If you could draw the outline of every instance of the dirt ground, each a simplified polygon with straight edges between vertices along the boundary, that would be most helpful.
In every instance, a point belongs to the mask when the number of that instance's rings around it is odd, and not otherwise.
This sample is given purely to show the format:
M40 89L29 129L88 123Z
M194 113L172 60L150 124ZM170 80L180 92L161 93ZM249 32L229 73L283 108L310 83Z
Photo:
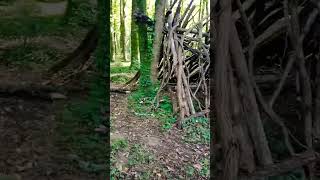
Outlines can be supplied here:
M188 144L182 141L183 133L180 129L173 128L167 132L161 131L161 127L159 120L150 118L138 117L127 107L127 102L128 94L111 93L111 111L112 115L111 117L112 121L111 128L111 142L122 138L127 139L130 145L139 144L143 147L155 157L155 162L151 164L146 164L126 171L127 177L134 177L135 172L146 170L152 170L154 179L168 179L169 176L174 179L190 179L186 177L186 171L187 165L193 166L196 170L200 171L201 167L200 160L204 158L209 158L209 146L207 145ZM124 165L128 160L128 155L125 151L118 154L118 159L117 166ZM191 179L207 179L196 173Z
M12 179L21 180L93 180L102 179L102 177L85 173L71 165L72 160L68 158L69 156L62 149L61 145L57 146L56 141L57 133L56 129L57 119L57 107L55 102L36 98L8 96L8 94L0 94L0 153L0 179L7 176ZM26 79L26 77L38 77L38 76L27 74L18 74L10 76L8 71L8 73L0 75L0 83L7 82L9 77L11 82L21 81L30 83L33 79Z

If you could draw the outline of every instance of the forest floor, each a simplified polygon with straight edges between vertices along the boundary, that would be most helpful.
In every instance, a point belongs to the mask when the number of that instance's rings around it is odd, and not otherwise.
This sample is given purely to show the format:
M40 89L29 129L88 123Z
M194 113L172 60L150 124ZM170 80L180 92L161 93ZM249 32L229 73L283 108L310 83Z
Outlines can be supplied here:
M53 180L57 179L66 180L91 180L104 179L101 177L83 172L83 170L78 169L71 165L73 160L71 154L62 149L68 144L61 144L57 145L59 136L57 129L57 125L59 122L57 115L61 109L61 102L54 102L27 96L10 96L7 94L0 94L0 101L1 104L0 113L0 179L17 180L21 179L32 180ZM5 71L2 69L0 76L0 84L7 84L7 82L14 82L16 83L29 81L30 82L39 83L38 78L30 79L35 75L12 71Z
M105 171L105 165L100 165L95 161L93 157L104 153L96 147L106 146L101 141L93 140L87 140L97 135L93 128L84 126L80 123L81 118L74 116L69 107L76 102L82 101L83 102L87 101L85 94L89 92L67 93L67 99L61 100L47 100L25 94L16 95L9 89L5 90L4 85L12 84L18 87L24 84L41 84L43 81L41 73L45 71L55 63L63 58L75 48L83 38L88 29L77 26L62 26L58 17L44 17L41 19L33 19L33 24L39 28L37 34L33 32L32 28L25 24L24 20L19 17L11 16L15 20L5 18L15 14L16 10L14 4L11 6L1 6L0 11L1 16L0 31L0 82L1 86L0 101L0 180L104 180L105 178L101 172ZM49 15L63 15L62 10L66 8L65 5L59 4L54 9L43 6L42 10L47 11L42 13ZM27 37L27 44L25 47L22 41L23 37ZM82 154L88 154L88 152L93 152L86 157ZM102 162L106 160L102 158L98 157ZM50 12L45 10L50 8ZM78 87L79 83L74 85ZM95 152L91 149L98 150Z
M209 167L209 144L201 142L187 142L186 140L194 137L187 137L186 129L182 130L172 127L166 130L163 129L163 124L160 119L155 116L145 115L142 113L135 112L135 108L130 105L130 97L134 91L130 94L116 93L111 93L111 133L112 155L112 175L118 179L129 179L135 177L135 179L208 179ZM119 83L112 83L113 87L119 86ZM146 107L150 110L152 107Z

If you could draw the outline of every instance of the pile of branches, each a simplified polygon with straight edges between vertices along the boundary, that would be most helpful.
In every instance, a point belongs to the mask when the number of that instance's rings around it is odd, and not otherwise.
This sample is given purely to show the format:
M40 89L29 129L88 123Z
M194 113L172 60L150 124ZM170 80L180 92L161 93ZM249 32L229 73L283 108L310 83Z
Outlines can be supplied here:
M211 32L215 37L211 44L212 49L216 54L214 60L215 73L212 77L214 84L210 94L214 94L214 112L212 112L219 130L216 135L215 155L217 167L217 179L256 179L287 174L295 170L300 169L305 179L316 179L320 158L319 154L320 110L320 80L319 23L320 1L293 0L279 0L275 1L269 0L218 0L211 8L213 13L211 18L215 27L216 33L212 27ZM280 68L278 78L272 83L267 83L271 88L271 93L266 94L256 81L257 71L262 66L267 66L272 69ZM289 96L294 104L295 116L288 116L284 112L289 104ZM283 145L284 150L274 150L279 144ZM273 143L268 136L277 139L277 143ZM289 88L285 89L286 84L290 84ZM275 58L278 53L281 58ZM283 103L287 106L278 106ZM266 73L261 73L264 78Z
M195 16L199 16L198 12L194 12L196 7L193 3L193 0L189 3L188 7L182 15L181 11L182 7L181 6L182 0L178 2L175 0L166 11L164 27L163 31L164 35L162 43L162 47L161 58L158 66L159 68L159 73L158 75L161 80L161 84L159 92L165 88L169 88L170 91L174 93L177 100L175 109L179 114L177 123L181 127L181 121L193 117L206 115L209 109L208 69L210 64L209 45L209 33L204 31L209 31L209 16L203 18L194 24L193 20Z

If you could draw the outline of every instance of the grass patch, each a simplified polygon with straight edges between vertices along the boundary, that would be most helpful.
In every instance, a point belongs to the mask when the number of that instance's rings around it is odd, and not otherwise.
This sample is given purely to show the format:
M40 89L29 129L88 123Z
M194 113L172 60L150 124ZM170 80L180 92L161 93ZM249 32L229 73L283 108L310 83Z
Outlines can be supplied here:
M116 83L122 84L128 82L133 76L134 75L130 76L125 76L121 74L117 75L115 75L110 77L111 82Z
M129 66L123 66L120 64L115 64L112 66L111 67L110 73L112 74L121 73L135 73L138 69L131 68L131 70Z

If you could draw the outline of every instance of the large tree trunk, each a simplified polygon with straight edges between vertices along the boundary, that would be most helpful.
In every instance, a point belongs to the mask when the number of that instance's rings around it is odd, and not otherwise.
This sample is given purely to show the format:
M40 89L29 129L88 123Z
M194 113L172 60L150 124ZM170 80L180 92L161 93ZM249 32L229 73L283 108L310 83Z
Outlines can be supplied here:
M151 80L150 77L151 60L149 59L148 54L148 41L147 24L143 23L139 23L138 25L139 31L139 44L140 64L140 68L141 74L140 81L139 81L141 86L148 86ZM146 0L137 0L138 10L138 12L143 13L141 14L146 14Z
M156 0L156 5L155 22L156 20L155 27L155 35L153 45L153 59L151 67L151 74L152 72L151 79L154 84L155 83L157 82L158 72L158 65L159 63L161 50L163 35L164 19L165 4L165 0Z

